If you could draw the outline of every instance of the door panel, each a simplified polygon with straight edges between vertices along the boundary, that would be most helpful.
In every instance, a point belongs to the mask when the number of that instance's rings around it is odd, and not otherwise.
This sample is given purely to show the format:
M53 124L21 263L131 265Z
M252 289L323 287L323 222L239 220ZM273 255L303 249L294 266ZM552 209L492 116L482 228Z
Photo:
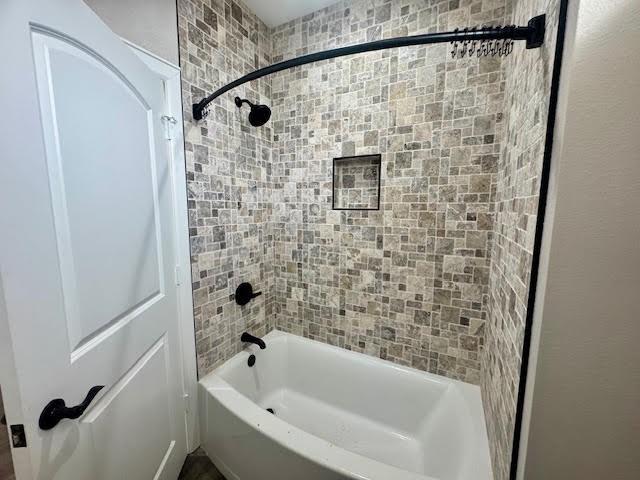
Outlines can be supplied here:
M82 423L88 426L91 432L93 452L96 459L95 467L96 479L117 479L121 478L150 479L154 478L161 467L166 456L171 453L175 443L172 439L170 430L167 422L158 421L158 415L170 416L171 410L166 397L168 372L167 367L168 358L167 354L168 346L164 335L135 363L131 369L92 406L91 410L85 413ZM146 441L131 445L132 432L145 432ZM145 458L146 462L140 462L140 458Z
M122 74L95 54L67 41L34 31L33 42L40 103L43 114L43 131L46 141L47 157L69 339L72 360L86 348L87 344L110 326L129 321L161 297L163 279L157 198L152 111L131 85L122 80Z
M29 468L18 472L18 479L62 480L176 478L186 454L186 440L175 272L176 263L175 224L168 146L161 119L165 109L162 79L143 64L80 0L3 0L0 4L0 41L12 47L0 51L4 74L0 76L0 97L3 114L0 118L0 206L0 234L1 321L8 326L22 410L14 416L24 422L28 445ZM93 385L105 385L82 418L62 421L50 431L37 428L40 411L54 398L63 398L69 406L79 404Z

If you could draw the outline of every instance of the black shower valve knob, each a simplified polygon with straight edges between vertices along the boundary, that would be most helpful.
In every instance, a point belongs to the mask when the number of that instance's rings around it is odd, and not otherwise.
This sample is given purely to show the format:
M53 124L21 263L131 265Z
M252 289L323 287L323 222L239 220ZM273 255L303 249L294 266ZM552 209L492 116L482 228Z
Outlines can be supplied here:
M238 305L246 305L252 299L262 294L262 292L254 292L251 283L243 282L237 288L235 294L235 300Z

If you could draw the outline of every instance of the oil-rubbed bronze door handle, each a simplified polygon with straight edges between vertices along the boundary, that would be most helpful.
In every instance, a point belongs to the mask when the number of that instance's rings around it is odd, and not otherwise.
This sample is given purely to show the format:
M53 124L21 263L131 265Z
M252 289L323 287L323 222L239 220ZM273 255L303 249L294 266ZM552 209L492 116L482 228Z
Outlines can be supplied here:
M75 419L81 416L94 398L104 386L94 386L89 391L86 397L82 403L73 407L67 407L65 401L59 398L53 400L46 405L39 418L39 427L43 430L49 430L56 426L62 419Z

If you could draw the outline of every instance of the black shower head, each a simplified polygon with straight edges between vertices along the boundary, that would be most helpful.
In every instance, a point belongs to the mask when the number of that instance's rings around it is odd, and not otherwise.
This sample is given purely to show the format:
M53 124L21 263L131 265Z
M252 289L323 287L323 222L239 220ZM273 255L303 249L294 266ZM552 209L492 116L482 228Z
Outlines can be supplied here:
M269 107L265 105L254 104L249 101L245 99L240 99L240 97L235 97L235 104L239 107L241 107L243 103L246 103L250 106L251 110L249 114L249 121L252 126L256 127L263 126L269 120L271 115L271 111Z

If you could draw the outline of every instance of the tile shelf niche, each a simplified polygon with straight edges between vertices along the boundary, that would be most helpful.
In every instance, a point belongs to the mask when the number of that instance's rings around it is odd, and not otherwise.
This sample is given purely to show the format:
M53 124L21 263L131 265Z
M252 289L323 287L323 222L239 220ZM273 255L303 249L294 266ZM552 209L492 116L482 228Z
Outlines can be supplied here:
M333 210L379 210L380 206L381 154L365 155L333 158L333 183L332 206Z

